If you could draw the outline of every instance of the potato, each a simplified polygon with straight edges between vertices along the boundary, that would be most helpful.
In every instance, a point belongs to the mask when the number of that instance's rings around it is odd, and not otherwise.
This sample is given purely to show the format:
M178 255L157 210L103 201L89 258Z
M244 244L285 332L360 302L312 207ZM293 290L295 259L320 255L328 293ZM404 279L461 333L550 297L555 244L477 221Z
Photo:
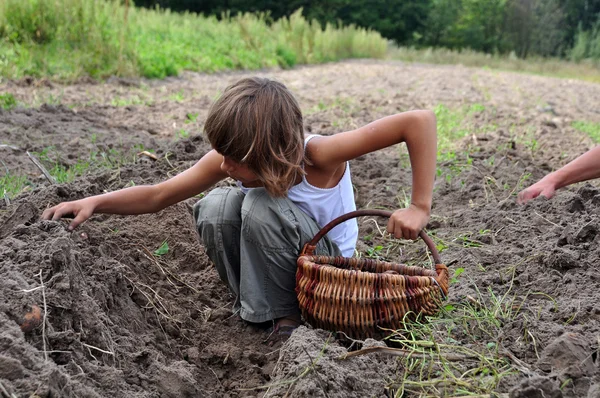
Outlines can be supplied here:
M24 315L22 322L20 326L21 330L26 333L30 332L39 326L42 322L41 310L39 306L33 304L31 306L31 310Z

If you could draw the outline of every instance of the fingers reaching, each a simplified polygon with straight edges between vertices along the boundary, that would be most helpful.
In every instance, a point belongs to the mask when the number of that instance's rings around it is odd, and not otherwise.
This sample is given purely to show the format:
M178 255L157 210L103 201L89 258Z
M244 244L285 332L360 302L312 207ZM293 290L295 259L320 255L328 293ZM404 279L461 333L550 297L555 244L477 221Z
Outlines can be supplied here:
M535 191L530 189L526 189L518 193L517 199L517 203L520 204L524 204L533 199L539 195L539 192L535 192Z
M88 219L93 214L94 210L89 203L82 200L83 201L65 202L51 208L45 210L42 214L42 219L56 221L64 217L74 217L74 218L69 225L68 229L72 230Z
M555 187L551 185L542 185L539 183L533 185L530 187L523 190L518 194L517 199L517 203L522 205L540 196L550 199L555 195Z
M69 230L73 230L74 229L89 218L91 215L91 213L88 213L83 210L81 210L70 224L68 228Z

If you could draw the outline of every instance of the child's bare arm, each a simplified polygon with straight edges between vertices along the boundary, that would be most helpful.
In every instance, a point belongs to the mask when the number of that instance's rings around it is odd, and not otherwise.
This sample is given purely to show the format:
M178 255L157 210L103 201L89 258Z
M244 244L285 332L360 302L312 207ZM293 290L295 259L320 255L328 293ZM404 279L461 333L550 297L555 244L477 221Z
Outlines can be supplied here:
M388 231L398 238L405 238L416 239L421 229L425 227L429 219L432 202L433 185L435 177L437 148L436 121L434 112L424 110L406 112L383 118L358 129L315 140L314 149L310 151L311 159L317 167L335 169L341 167L345 161L403 142L407 143L412 171L412 185L411 206L407 209L396 211L388 224Z
M71 202L65 202L44 211L41 219L51 220L57 220L64 216L71 215L75 216L68 229L75 228L95 213L124 214L139 214L156 212L166 207L204 191L227 176L221 171L220 166L223 157L212 150L204 156L191 168L168 180L152 186L136 186Z
M597 146L572 161L558 170L547 175L536 183L520 192L517 199L518 203L523 204L541 195L547 198L552 198L556 190L574 183L585 181L600 177L600 146Z

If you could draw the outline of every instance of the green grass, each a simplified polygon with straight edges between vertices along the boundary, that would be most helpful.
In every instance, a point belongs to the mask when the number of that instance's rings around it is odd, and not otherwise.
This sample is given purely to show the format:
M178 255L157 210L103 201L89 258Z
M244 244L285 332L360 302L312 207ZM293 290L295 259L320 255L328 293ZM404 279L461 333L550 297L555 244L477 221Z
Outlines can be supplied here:
M3 176L0 176L0 200L4 198L12 198L24 190L27 185L32 183L24 176L18 175L14 175L10 173L6 172Z
M92 171L101 170L117 170L122 166L126 164L133 163L137 160L137 153L145 149L141 146L137 146L128 152L120 152L115 149L111 149L108 151L98 151L94 150L89 153L87 157L83 157L79 159L73 164L67 164L61 160L59 153L55 152L54 147L48 147L39 152L32 153L42 164L57 183L67 183L71 182L76 178ZM30 187L35 187L36 183L23 175L14 174L5 169L4 175L0 175L0 200L4 197L10 199L16 196Z
M456 158L455 152L462 139L470 134L475 134L493 131L498 127L494 124L476 125L474 120L477 115L486 112L486 106L476 103L458 108L450 108L443 104L439 104L435 106L434 110L437 120L438 148L438 158L440 161L453 160Z
M378 33L353 26L322 26L315 21L306 21L299 10L288 18L272 21L266 14L223 15L220 20L191 13L176 13L157 8L152 10L133 7L127 8L116 0L5 0L0 3L0 75L11 78L21 78L25 76L44 77L67 80L86 75L101 77L113 75L161 78L178 74L183 70L210 72L233 69L254 69L279 66L286 68L297 64L318 63L357 57L384 58L388 43Z
M535 330L530 330L528 325L534 324L540 313L534 306L546 306L546 300L532 302L538 297L554 300L543 292L528 292L516 295L513 289L516 271L536 260L537 255L532 255L517 263L495 271L503 282L502 287L480 289L474 279L475 273L487 272L482 266L464 267L459 264L453 266L450 281L451 290L462 284L461 296L456 299L442 303L440 313L436 316L419 317L414 321L407 321L400 330L388 330L387 345L399 350L397 374L381 374L386 380L388 396L400 397L409 396L485 396L496 392L502 380L519 373L520 364L511 359L509 351L503 345L502 337L506 332L506 328L515 323L522 323L521 337L536 354L539 349ZM362 257L382 258L390 244L395 245L394 254L399 253L406 264L420 266L432 266L427 256L418 252L415 244L406 245L381 233L375 233L368 238L374 245L362 253ZM440 238L434 232L430 233L440 252L452 248L456 250L480 250L486 245L479 239L493 232L488 230L458 231L451 236ZM464 295L465 287L474 292L469 295ZM405 262L404 257L413 257Z
M4 93L6 94L0 94L0 108L7 110L10 110L17 106L17 102L13 95L9 93Z
M144 105L148 106L153 104L153 100L149 99L144 99L137 95L132 96L128 98L115 97L111 101L111 105L117 107L121 107L133 105Z
M575 121L572 123L572 127L581 132L585 133L591 138L594 143L600 143L600 123L597 123L585 121Z
M440 48L419 49L407 47L389 49L389 58L410 62L437 64L450 64L455 65L459 64L470 67L478 67L486 69L493 69L565 78L577 79L600 83L600 66L596 63L586 60L577 63L554 58L530 57L526 59L520 59L513 55L492 55L464 49L460 51Z

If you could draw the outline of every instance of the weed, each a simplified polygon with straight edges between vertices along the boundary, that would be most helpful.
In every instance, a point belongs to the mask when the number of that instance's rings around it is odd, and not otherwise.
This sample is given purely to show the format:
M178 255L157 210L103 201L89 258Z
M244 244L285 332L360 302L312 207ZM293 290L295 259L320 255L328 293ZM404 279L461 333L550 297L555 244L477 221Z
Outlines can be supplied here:
M117 107L122 107L134 105L150 105L151 101L144 100L142 99L137 95L133 95L133 96L126 98L116 97L111 100L111 105Z
M473 104L469 107L468 112L469 114L485 112L486 108L484 105L480 104Z
M455 270L453 275L451 279L450 280L450 284L454 284L458 282L458 279L463 272L464 274L465 269L461 267L460 267Z
M153 253L156 256L161 256L167 254L169 251L169 246L167 241L165 239L162 243Z
M411 204L411 196L407 195L406 191L403 187L402 190L402 196L398 195L397 200L399 208L409 208Z
M465 248L478 248L482 246L484 244L476 240L471 237L471 234L461 234L454 240L458 241L461 246Z
M374 247L366 249L365 251L366 257L371 258L379 259L380 258L380 254L383 248L383 246L379 245Z
M117 169L125 164L135 162L136 160L136 149L143 148L143 146L135 146L131 152L121 152L114 148L107 151L98 151L94 150L90 151L89 156L78 159L75 164L65 164L55 152L54 147L47 147L38 152L33 153L46 167L51 176L59 183L67 183L72 181L77 177L86 173L91 169ZM5 166L6 171L4 175L0 177L0 199L3 197L12 198L30 186L34 186L34 183L28 180L26 176L11 174ZM131 184L135 185L132 181Z
M572 121L572 127L579 131L580 131L586 134L591 138L594 143L600 143L600 123L589 122L585 121Z
M507 269L511 277L507 290L501 295L489 288L484 295L475 284L476 297L467 296L464 301L448 303L442 306L439 317L416 317L415 321L405 323L401 329L387 332L391 333L387 339L390 345L399 347L407 353L399 358L398 375L388 383L388 390L397 397L406 396L468 396L472 395L485 396L491 394L505 377L517 373L517 369L527 371L521 364L512 364L510 355L502 346L503 326L522 318L525 328L524 333L535 348L537 343L533 335L526 327L528 316L523 310L524 304L528 297L518 297L511 294L516 268L520 265L535 259L534 255ZM455 283L464 270L458 268L450 283Z
M9 93L4 93L6 94L0 94L0 108L7 110L11 110L17 106L17 102L13 95Z
M187 113L186 116L185 124L195 123L199 114L197 113Z
M3 176L0 176L0 200L5 197L12 198L24 190L27 186L32 184L30 183L25 176L11 174L7 171Z
M184 101L184 91L182 90L179 91L169 96L169 99L173 101L178 102L180 103Z
M178 138L183 139L188 138L190 135L190 133L184 129L180 129L177 133Z
M356 111L358 107L357 103L351 98L345 97L336 97L331 100L327 101L323 100L319 100L317 104L313 106L305 112L306 115L310 115L321 112L328 111L332 111L336 110L341 112L345 118L351 118L352 113Z

